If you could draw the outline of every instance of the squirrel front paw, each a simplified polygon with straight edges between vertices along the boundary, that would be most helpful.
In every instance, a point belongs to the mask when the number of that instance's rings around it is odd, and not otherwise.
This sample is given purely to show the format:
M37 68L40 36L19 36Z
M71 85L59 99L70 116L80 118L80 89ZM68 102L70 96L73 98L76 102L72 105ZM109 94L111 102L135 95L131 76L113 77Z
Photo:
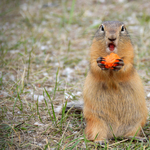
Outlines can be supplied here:
M113 68L114 71L119 71L124 65L124 63L122 59L116 59L120 62L116 62L114 63L115 65Z
M105 60L105 58L101 57L100 56L97 60L97 63L99 67L103 70L107 70L109 69L105 67L107 66L103 63Z

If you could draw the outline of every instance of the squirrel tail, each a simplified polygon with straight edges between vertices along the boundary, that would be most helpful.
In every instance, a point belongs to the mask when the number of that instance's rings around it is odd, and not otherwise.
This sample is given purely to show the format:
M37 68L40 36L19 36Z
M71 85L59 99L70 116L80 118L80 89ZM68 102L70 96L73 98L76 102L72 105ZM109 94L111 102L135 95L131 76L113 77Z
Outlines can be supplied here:
M66 106L65 112L69 112L67 111L72 112L80 113L84 110L83 109L84 102L80 100L81 101L76 101L68 102ZM62 109L65 104L58 106L55 110L56 113L61 114L62 113Z

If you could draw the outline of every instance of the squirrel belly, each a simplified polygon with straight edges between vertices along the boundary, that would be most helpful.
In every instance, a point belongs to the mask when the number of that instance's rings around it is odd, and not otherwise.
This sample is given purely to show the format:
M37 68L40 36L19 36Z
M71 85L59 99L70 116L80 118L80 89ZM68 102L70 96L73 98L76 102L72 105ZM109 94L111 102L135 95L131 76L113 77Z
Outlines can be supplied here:
M113 137L113 133L116 137L123 136L134 136L138 129L145 124L147 116L147 110L145 102L144 92L140 81L138 76L137 75L136 71L132 74L132 78L128 81L123 82L119 82L115 81L115 82L110 84L109 82L99 81L98 82L92 74L93 73L89 73L86 79L84 87L84 116L87 122L86 133L87 137L91 140L95 140L94 139L97 133L98 134L106 132L104 136L102 137L98 136L99 139L96 140L100 141L106 139L114 138ZM134 133L133 132L132 134L133 130L135 130ZM102 126L100 125L103 124Z

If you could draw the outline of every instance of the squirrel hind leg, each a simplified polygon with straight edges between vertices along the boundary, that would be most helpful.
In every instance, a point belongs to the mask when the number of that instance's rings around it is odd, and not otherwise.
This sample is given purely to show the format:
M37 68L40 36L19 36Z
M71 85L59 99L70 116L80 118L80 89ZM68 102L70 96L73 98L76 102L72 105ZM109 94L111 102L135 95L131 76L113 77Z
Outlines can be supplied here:
M88 140L100 143L100 145L104 144L106 140L107 143L107 132L108 132L106 124L102 121L96 120L92 118L93 119L87 120L86 119L87 126L86 124L85 133Z
M141 131L141 127L139 126L135 126L137 127L134 127L123 136L126 138L130 137L129 138L131 137L138 136L139 136L139 135Z
M130 140L133 140L131 139L136 140L142 142L146 142L149 140L145 137L140 137L142 136L141 132L142 128L140 125L131 130L129 132L125 134L124 138L126 138Z

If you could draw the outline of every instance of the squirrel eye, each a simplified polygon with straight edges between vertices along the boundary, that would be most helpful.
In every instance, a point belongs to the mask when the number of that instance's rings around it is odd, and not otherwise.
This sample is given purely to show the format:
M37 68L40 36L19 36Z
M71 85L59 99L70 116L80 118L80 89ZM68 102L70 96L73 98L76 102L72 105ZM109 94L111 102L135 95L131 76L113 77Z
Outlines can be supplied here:
M102 24L100 27L101 32L102 31L104 31L104 26Z
M125 27L126 26L122 25L121 30L121 32L124 32L125 31Z

